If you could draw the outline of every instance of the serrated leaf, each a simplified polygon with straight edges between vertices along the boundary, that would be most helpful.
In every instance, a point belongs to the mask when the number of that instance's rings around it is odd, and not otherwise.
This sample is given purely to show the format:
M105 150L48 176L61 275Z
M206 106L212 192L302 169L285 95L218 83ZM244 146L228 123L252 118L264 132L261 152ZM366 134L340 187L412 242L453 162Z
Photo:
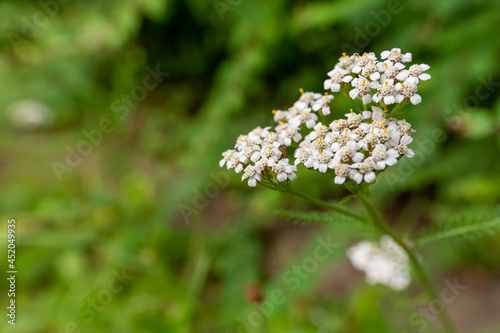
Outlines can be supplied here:
M434 241L445 240L457 238L473 239L481 236L490 235L490 236L500 232L500 217L497 217L490 220L478 222L474 221L471 224L471 220L467 223L462 221L460 226L459 222L452 222L438 226L438 227L428 231L415 242L418 247Z
M347 203L352 200L355 196L353 194L349 194L351 195L348 195L341 199L338 204L341 205L343 205Z
M283 217L296 223L324 223L329 224L350 222L355 221L359 223L359 221L350 217L338 214L327 213L315 211L309 212L299 212L284 210L278 210L275 214Z

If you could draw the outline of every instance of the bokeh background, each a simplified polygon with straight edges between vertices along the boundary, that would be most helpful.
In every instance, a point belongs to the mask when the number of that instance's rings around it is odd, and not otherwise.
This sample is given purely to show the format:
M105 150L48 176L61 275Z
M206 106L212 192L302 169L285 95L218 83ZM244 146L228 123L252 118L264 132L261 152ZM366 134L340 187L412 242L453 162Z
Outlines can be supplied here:
M1 332L244 332L249 320L259 321L246 294L259 289L267 300L275 290L282 291L286 300L277 306L255 332L413 332L423 327L410 322L411 315L428 302L416 282L406 291L396 292L386 287L365 285L362 273L354 270L346 259L345 250L357 240L379 236L355 224L296 223L275 213L281 209L306 212L317 208L301 200L261 188L249 189L238 175L218 167L221 152L233 146L237 135L272 123L271 109L289 107L299 96L298 88L321 92L324 79L342 52L382 51L396 46L413 53L414 61L430 64L432 79L421 86L422 103L408 111L405 118L416 127L414 149L420 157L399 164L386 172L394 177L378 180L373 189L373 200L397 231L411 237L426 227L466 216L476 218L499 213L500 191L500 37L500 1L406 0L395 1L363 0L316 1L182 0L37 1L5 0L0 3L1 52L0 57L0 202L2 222L13 216L17 222L17 326L8 325L5 313L7 283L1 278ZM500 332L500 237L494 234L458 242L433 243L421 248L423 263L439 291L456 278L469 288L447 307L460 332ZM319 240L328 237L339 247L292 291L282 277L313 254ZM294 186L302 192L337 202L347 193L332 181L302 169ZM141 88L149 70L162 70L161 83L151 90ZM339 97L334 102L334 115L343 115L350 102ZM2 223L0 244L6 252L6 223ZM438 331L437 321L428 320L424 332ZM348 202L349 207L361 209L356 202ZM3 272L7 266L6 257L1 264ZM432 139L438 128L439 139Z

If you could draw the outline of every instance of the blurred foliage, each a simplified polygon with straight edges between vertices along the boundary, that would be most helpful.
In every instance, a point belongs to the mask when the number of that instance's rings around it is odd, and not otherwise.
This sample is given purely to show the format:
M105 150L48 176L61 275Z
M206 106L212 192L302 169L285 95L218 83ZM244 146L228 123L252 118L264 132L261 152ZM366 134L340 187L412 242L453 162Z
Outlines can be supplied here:
M426 300L414 296L418 287L398 294L384 287L365 286L358 272L337 288L330 279L346 270L344 250L354 240L366 235L349 223L323 227L287 224L273 214L278 208L311 209L306 203L262 189L248 189L238 176L217 168L220 152L232 146L237 135L260 125L271 124L271 109L289 107L298 96L298 89L322 91L322 83L342 52L382 51L396 46L413 53L414 59L431 65L432 80L422 86L423 102L406 115L417 130L413 147L419 156L389 169L373 188L373 197L395 228L408 234L466 211L492 209L500 203L500 77L499 56L500 2L495 0L389 1L374 0L304 1L94 0L49 1L5 0L0 3L0 74L4 78L0 83L1 219L17 218L17 328L0 322L1 332L234 332L255 309L245 298L245 285L259 282L267 299L276 289L284 292L287 301L276 306L266 321L269 332L415 332L407 318ZM425 265L438 282L467 270L479 271L498 287L500 276L498 235L462 246L437 242L428 245L422 254ZM341 246L292 292L282 278L287 271L313 254L318 238L328 235ZM92 151L58 181L53 162L65 164L70 151L87 139L82 132L98 129L101 121L109 116L115 126ZM121 120L114 114L113 104L142 84L148 66L171 73ZM347 193L317 174L300 170L295 186L303 192L337 202ZM14 103L30 101L30 107L51 111L51 121L39 122L22 123L27 112ZM116 273L127 267L131 280L110 300L103 297ZM490 314L478 326L485 332L499 332L498 316ZM348 109L348 100L337 98L333 111L339 116ZM185 206L193 208L190 215L180 213ZM6 227L1 230L1 245L6 239ZM2 292L8 288L4 278L0 284ZM21 124L12 115L21 112ZM299 236L288 237L298 228ZM457 322L468 316L455 315Z

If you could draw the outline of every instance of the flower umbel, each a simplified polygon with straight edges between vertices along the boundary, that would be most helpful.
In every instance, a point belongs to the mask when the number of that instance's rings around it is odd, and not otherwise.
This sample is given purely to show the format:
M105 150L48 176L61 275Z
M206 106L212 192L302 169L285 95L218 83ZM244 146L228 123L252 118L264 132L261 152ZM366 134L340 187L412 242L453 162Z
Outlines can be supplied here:
M417 89L420 83L430 79L430 75L425 72L431 67L426 64L413 64L407 70L405 64L411 61L412 57L411 53L402 53L398 47L391 50L382 52L380 62L374 53L355 54L350 56L343 54L324 82L324 88L331 92L323 94L301 90L300 98L287 110L272 110L276 127L257 127L245 135L239 135L234 149L224 152L220 165L243 173L242 180L246 180L251 187L264 180L276 184L296 179L297 166L302 165L306 168L331 176L336 184L344 184L349 181L359 184L375 182L378 174L389 166L393 166L403 157L412 158L415 154L408 146L413 140L410 134L414 131L407 121L390 116L400 113L402 108L408 104L418 104L422 101ZM330 93L341 92L353 99L360 101L363 106L359 112L340 110L344 117L327 121L327 117L336 110L331 105L335 95Z

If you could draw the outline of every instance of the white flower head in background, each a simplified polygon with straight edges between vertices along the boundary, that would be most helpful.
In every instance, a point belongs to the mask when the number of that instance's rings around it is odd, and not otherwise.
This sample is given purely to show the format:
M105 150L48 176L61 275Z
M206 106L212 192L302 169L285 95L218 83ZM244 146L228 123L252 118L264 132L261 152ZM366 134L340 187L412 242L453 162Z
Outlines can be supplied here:
M55 118L54 111L44 104L40 102L32 100L23 100L11 104L7 109L7 114L12 125L20 129L28 130L32 130L49 126L54 122Z
M348 250L347 255L352 264L355 268L364 272L366 281L369 285L380 284L388 286L395 290L403 290L407 288L411 281L410 268L408 255L389 235L385 235L380 238L380 243L365 241L357 243Z

